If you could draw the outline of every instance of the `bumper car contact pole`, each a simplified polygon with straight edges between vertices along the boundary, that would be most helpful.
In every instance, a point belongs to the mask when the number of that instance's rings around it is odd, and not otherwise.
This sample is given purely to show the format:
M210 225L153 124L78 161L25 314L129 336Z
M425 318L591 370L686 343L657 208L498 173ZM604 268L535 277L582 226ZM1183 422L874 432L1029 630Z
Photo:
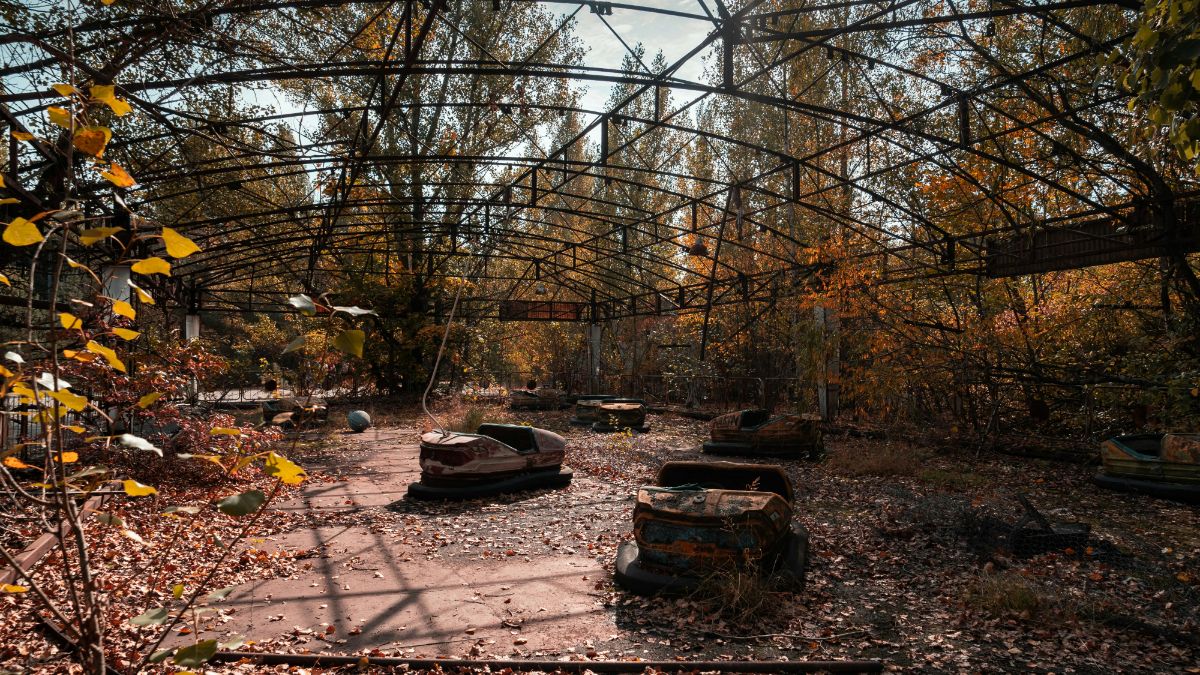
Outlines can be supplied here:
M427 409L427 398L437 377L439 367L453 322L455 313L465 284L465 278L464 283L459 285L454 298L443 335L427 385L422 395L421 404L424 414L433 421L435 430L439 431L445 436L446 432L436 417Z
M442 426L439 420L428 410L427 403L428 396L436 380L440 364L454 319L461 296L463 290L467 284L469 279L479 272L490 249L490 243L489 248L483 252L482 256L477 258L471 270L462 276L462 282L458 287L447 320L445 329L428 382L421 399L422 412L434 422L434 429L442 433L443 438L449 434Z

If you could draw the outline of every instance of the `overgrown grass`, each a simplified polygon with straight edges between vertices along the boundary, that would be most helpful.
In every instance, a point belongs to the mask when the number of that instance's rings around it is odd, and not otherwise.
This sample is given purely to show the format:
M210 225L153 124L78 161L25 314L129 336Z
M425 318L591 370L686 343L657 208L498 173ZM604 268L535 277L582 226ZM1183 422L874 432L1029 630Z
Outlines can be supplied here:
M486 408L478 406L470 405L454 416L448 426L450 431L466 433L474 433L480 425L487 421L490 411Z
M780 602L781 592L797 590L784 574L772 574L765 568L766 562L756 557L747 550L742 552L741 560L731 560L710 569L693 594L693 598L706 606L713 615L735 624L747 624L778 617L782 607L789 603ZM736 533L741 526L729 518L722 527L732 533Z
M844 446L828 455L827 466L833 471L851 476L873 475L878 476L916 476L922 462L915 447L906 445L869 443L858 445Z
M773 579L763 574L757 564L747 563L740 566L730 564L713 570L702 580L692 597L707 607L713 614L731 623L742 624L775 616L782 605L777 599L778 591Z
M992 617L1003 618L1013 615L1028 619L1055 609L1058 603L1023 576L1014 572L1001 572L993 574L983 573L968 587L965 596L966 604Z

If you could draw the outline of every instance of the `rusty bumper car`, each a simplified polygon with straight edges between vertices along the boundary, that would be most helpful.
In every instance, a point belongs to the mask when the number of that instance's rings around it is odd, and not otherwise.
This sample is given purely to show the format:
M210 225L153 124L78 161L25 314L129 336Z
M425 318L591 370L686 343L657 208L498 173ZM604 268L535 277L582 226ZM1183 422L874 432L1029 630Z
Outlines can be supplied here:
M596 432L616 432L628 429L641 433L648 433L651 429L646 423L647 408L643 400L637 399L611 399L601 402L596 411L596 421L592 424L591 429Z
M422 435L420 446L421 480L408 486L407 497L420 500L470 499L532 489L565 487L570 483L573 471L562 466L566 442L560 435L546 430L525 426L498 424L482 424L475 434L433 431Z
M1093 481L1101 487L1137 493L1189 503L1200 503L1200 434L1142 434L1119 436L1103 442L1100 449L1102 468Z
M541 387L534 389L520 389L511 391L508 396L508 407L513 410L556 410L562 406L562 392L552 388Z
M634 510L634 540L622 543L618 549L615 576L618 585L639 594L663 593L680 594L692 592L707 578L729 569L766 574L796 590L803 586L807 562L808 532L800 525L792 522L794 496L790 481L780 467L726 462L668 462L661 468L656 485L640 488Z
M708 454L799 459L818 459L823 456L823 443L820 416L811 414L784 414L773 417L769 411L760 409L751 409L726 414L716 418L711 423L710 432L711 440L703 444L703 452Z
M312 396L303 397L289 396L269 399L262 402L262 417L265 424L291 428L298 425L302 426L317 423L324 423L328 418L328 410L326 402L323 398Z
M597 395L582 395L577 398L575 404L573 414L569 421L570 425L581 426L590 426L599 420L597 415L599 410L599 406L604 402L618 398L616 396L604 394Z

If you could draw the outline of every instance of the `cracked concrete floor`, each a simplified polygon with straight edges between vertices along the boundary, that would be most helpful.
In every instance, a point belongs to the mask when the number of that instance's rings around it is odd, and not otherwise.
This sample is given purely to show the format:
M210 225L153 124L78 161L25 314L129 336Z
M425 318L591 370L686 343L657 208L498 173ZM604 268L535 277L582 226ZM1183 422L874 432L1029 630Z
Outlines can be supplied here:
M604 514L613 527L627 520L632 503L615 487L579 476L564 494L539 493L446 506L414 506L401 501L409 483L419 479L417 433L416 429L380 429L344 437L348 452L339 460L318 468L333 480L311 481L297 495L276 507L303 515L310 526L267 539L259 547L268 550L309 551L291 576L257 581L238 587L221 606L231 615L221 628L254 641L272 640L293 647L349 653L371 648L423 655L531 654L583 650L587 644L613 638L618 631L596 587L608 577L602 565L611 548L574 541L554 546L549 533L562 526L565 510L584 509L575 516L592 530L597 493L611 498L598 503L612 505ZM615 546L619 533L597 535ZM528 517L546 499L532 528ZM479 521L477 529L461 525Z

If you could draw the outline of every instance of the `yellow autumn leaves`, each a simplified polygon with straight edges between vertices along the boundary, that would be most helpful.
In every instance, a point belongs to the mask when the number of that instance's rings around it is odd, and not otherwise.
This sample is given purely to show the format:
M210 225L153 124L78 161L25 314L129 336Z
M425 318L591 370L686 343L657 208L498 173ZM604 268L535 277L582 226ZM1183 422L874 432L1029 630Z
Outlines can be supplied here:
M65 330L82 330L82 320L70 313L62 311L59 315L60 323ZM110 332L123 340L130 341L137 339L141 334L137 331L125 328L118 327L110 329ZM134 311L130 305L126 302L117 300L113 302L115 314L126 316L125 312L135 315ZM117 311L117 305L121 305L121 311ZM134 318L134 316L128 316L128 318Z
M83 246L88 247L122 231L122 228L116 227L100 227L96 228L90 228L82 230L79 235L80 242Z
M109 128L101 126L88 126L78 129L75 133L72 140L72 144L76 149L100 159L113 134Z
M77 124L71 112L66 108L59 106L51 106L47 108L47 117L52 124L72 131L72 146L79 151L96 158L96 164L101 176L119 188L133 187L137 182L125 169L115 162L107 162L107 166L100 160L108 143L112 137L112 131L107 126ZM127 114L131 111L130 103L115 96L115 85L94 85L89 88L87 96L77 88L68 84L56 84L51 86L55 92L64 97L77 99L84 103L95 102L105 104L118 118Z
M303 482L307 476L303 469L285 457L274 452L268 452L264 467L265 473L278 479L282 482L289 485L297 485Z
M2 236L4 242L14 246L27 246L40 243L44 238L34 222L21 217L17 217L7 224Z
M112 368L121 372L127 372L126 366L113 349L101 345L93 340L89 340L86 346L87 350L103 357Z
M136 312L130 303L122 300L114 300L112 306L112 311L116 314L131 319L131 320L136 318Z
M28 246L42 242L44 238L36 223L44 214L40 214L31 221L18 216L6 225L2 237L4 242L14 246ZM195 242L171 228L163 226L161 236L164 242L167 255L175 259L182 259L202 250ZM160 274L170 277L172 268L170 262L158 255L134 261L130 269L136 273L146 275ZM86 228L79 232L79 241L85 246L93 245L120 232L121 228L111 227ZM115 313L131 319L135 318L135 312L127 302L116 301L113 308ZM130 282L131 286L143 303L154 304L152 296L137 285ZM83 267L73 262L72 267ZM7 276L0 283L7 283Z
M130 103L116 96L116 86L109 84L91 85L85 92L71 84L60 83L50 86L55 92L80 108L79 114L73 113L70 104L50 106L45 110L50 123L71 132L71 146L76 150L93 158L93 166L103 178L122 189L136 186L136 181L127 170L115 162L102 159L113 134L110 128L93 122L85 114L88 104L103 104L118 118L131 112ZM45 240L37 224L38 219L46 214L30 218L17 217L5 225L2 240L12 246L31 246ZM81 242L86 246L117 232L116 228L95 228L101 232L81 233ZM13 130L10 135L17 141L32 141L36 138L30 132ZM150 263L151 273L166 273L163 266ZM19 203L16 198L5 198L2 203ZM6 185L0 178L0 188L17 187Z
M85 92L71 84L59 83L50 86L55 92L80 108L79 114L74 113L68 104L49 106L46 111L49 122L70 132L72 148L93 158L93 166L103 178L119 188L133 188L137 182L127 170L114 161L103 159L104 153L113 136L112 129L94 122L85 115L88 104L103 104L116 116L121 117L131 112L130 103L116 96L116 85L91 85ZM5 226L2 241L15 246L28 246L40 243L45 239L37 224L38 217L26 219L17 217ZM86 247L112 234L96 232L93 237L84 232L80 239ZM11 131L12 137L19 141L32 141L36 138L27 131ZM169 274L162 265L150 263L151 273ZM16 198L5 198L2 203L19 203ZM6 186L0 178L0 188L15 186ZM95 228L99 230L112 230L115 228Z
M145 275L162 274L170 277L171 267L170 263L160 257L151 257L137 261L132 265L131 270L136 273Z
M119 117L123 116L131 111L131 107L126 101L115 96L115 85L94 85L89 88L90 100L103 103L107 106ZM69 98L74 97L86 98L79 89L69 84L60 83L51 85L52 89L61 96Z
M164 227L162 231L162 235L168 255L177 259L182 259L201 250L193 241L181 235L176 231L168 227Z
M161 236L164 242L168 256L175 259L182 259L202 250L192 240L168 227L163 227ZM161 274L167 276L171 276L171 264L166 260L160 257L154 256L137 261L132 265L131 270L136 273L146 275ZM134 285L134 287L139 293L139 298L145 300L150 297Z

